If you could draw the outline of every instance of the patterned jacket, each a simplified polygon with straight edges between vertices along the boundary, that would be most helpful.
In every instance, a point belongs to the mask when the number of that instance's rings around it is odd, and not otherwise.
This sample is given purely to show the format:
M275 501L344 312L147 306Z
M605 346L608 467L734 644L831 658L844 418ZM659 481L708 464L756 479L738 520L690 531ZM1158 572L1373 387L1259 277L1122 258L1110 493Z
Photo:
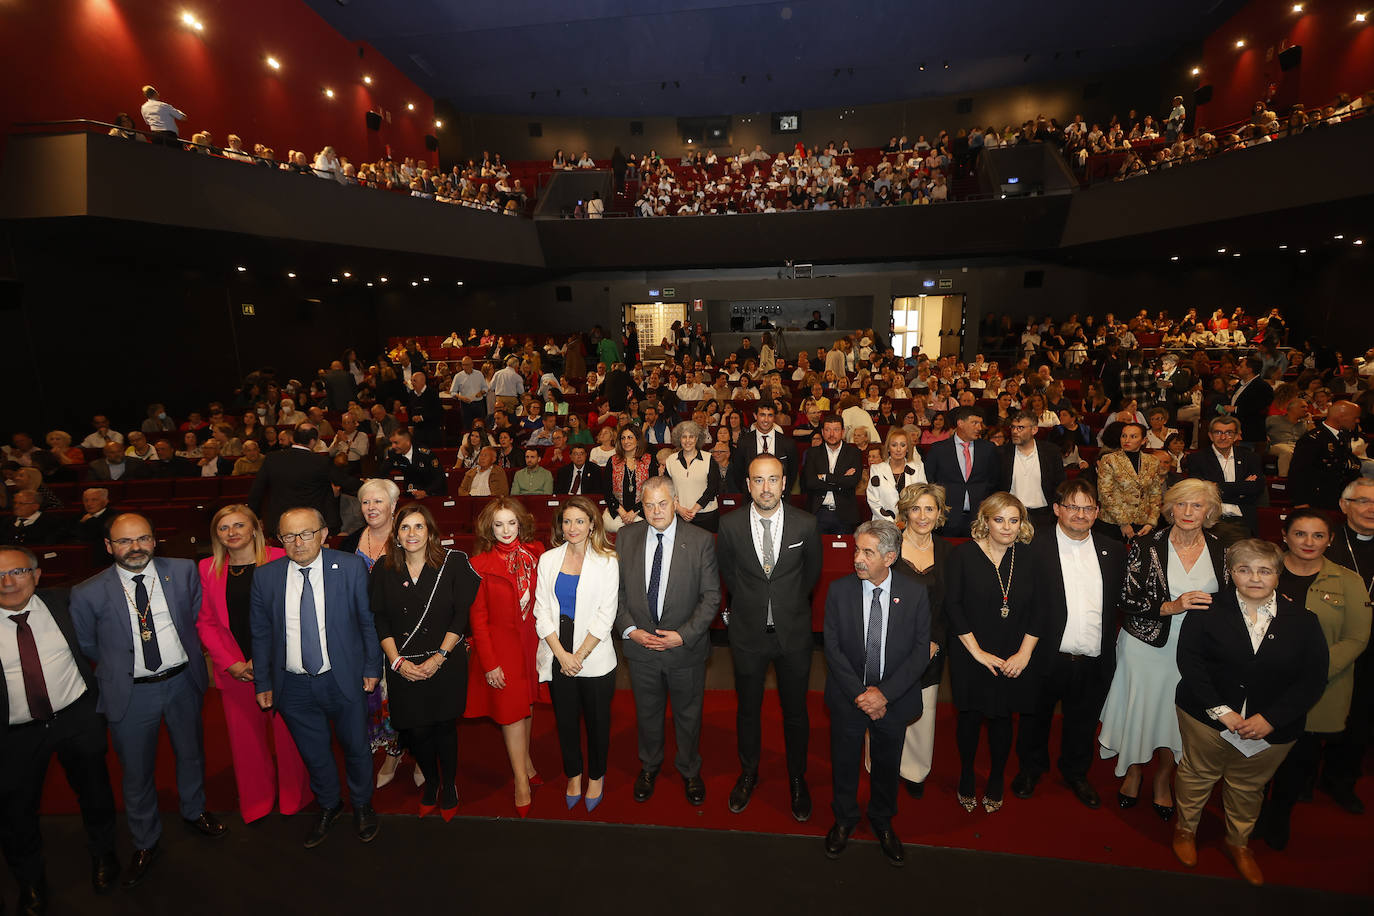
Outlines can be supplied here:
M1156 525L1162 506L1163 480L1160 475L1158 459L1148 453L1140 452L1140 470L1138 474L1129 459L1123 452L1117 451L1104 456L1097 463L1101 521L1115 525Z
M1156 648L1163 647L1167 642L1174 615L1166 616L1161 614L1161 605L1171 599L1167 577L1168 561L1168 539L1173 526L1167 525L1133 542L1128 551L1124 591L1121 602L1123 631L1143 642ZM1203 531L1206 547L1216 580L1224 590L1230 583L1229 571L1226 567L1224 551L1220 539L1210 531Z

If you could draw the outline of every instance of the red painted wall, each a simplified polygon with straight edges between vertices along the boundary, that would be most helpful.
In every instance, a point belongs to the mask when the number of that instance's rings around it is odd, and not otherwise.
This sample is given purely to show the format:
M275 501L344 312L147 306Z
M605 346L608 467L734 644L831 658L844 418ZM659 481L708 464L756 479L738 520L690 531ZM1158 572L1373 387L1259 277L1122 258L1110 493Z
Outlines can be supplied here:
M154 84L164 99L189 115L178 127L182 138L204 128L221 146L230 132L239 134L247 148L262 142L283 158L290 148L312 155L328 144L353 162L374 161L385 155L438 158L425 150L424 135L433 132L433 101L369 45L349 41L299 0L6 0L0 3L0 58L6 62L7 79L0 81L0 107L6 129L11 122L84 118L112 121L117 111L129 112L140 129L141 85ZM364 114L370 109L384 112L381 131L367 130ZM181 22L186 11L205 24L199 32ZM278 72L265 65L268 54L282 62ZM361 82L365 73L374 79L370 87ZM325 87L334 89L334 99L324 97Z
M1197 86L1210 84L1215 88L1212 102L1198 108L1198 124L1214 127L1248 117L1256 101L1267 98L1270 84L1278 84L1270 108L1282 116L1296 103L1308 108L1329 104L1340 91L1354 97L1374 87L1374 3L1369 0L1319 0L1303 3L1303 13L1293 13L1294 0L1253 0L1204 42L1202 72L1197 78ZM1277 54L1293 44L1302 45L1302 64L1291 71L1281 72ZM1356 12L1370 13L1369 21L1360 25L1354 21ZM1246 42L1244 49L1234 47L1238 38Z

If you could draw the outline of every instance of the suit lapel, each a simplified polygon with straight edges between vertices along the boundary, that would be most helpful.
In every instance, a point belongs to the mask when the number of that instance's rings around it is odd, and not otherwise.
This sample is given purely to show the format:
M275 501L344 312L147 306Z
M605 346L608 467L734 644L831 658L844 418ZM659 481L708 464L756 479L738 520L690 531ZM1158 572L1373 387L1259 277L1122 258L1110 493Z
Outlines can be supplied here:
M132 651L134 646L133 641L132 624L129 617L129 603L116 567L111 565L106 574L106 587L108 596L109 608L118 610L120 625L116 628L119 632L121 641Z

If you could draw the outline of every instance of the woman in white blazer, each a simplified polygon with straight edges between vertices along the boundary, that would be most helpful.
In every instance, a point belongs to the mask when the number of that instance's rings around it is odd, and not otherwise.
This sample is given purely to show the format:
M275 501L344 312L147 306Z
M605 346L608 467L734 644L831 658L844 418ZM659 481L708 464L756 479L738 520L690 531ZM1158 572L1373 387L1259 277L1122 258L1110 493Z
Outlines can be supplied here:
M536 632L540 640L536 661L540 681L548 681L567 782L564 801L570 810L583 798L582 777L587 773L586 808L591 812L601 801L609 747L611 705L615 688L616 655L610 638L618 607L620 565L607 541L599 510L588 498L576 495L564 503L553 524L553 548L541 555L536 582L535 613ZM585 766L580 732L584 723L587 735Z
M902 491L911 484L927 482L923 463L904 428L895 426L890 429L884 445L884 461L869 467L869 484L867 490L867 500L874 517L897 521L897 506Z

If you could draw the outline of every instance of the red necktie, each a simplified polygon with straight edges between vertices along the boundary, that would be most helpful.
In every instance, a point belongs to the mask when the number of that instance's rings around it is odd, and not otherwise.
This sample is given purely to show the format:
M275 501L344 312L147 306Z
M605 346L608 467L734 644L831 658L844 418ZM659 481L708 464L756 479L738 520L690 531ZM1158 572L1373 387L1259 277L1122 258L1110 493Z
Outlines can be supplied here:
M972 465L971 444L963 441L962 445L964 452L965 465L964 470L964 478L967 482L971 473Z
M38 649L31 629L27 623L29 611L9 617L15 624L23 684L32 718L36 721L43 721L52 717L53 711L42 669Z
M579 495L580 493L582 471L581 468L575 468L575 471L570 489L570 493L574 495Z
M766 433L762 438L762 454L769 454L769 437Z

